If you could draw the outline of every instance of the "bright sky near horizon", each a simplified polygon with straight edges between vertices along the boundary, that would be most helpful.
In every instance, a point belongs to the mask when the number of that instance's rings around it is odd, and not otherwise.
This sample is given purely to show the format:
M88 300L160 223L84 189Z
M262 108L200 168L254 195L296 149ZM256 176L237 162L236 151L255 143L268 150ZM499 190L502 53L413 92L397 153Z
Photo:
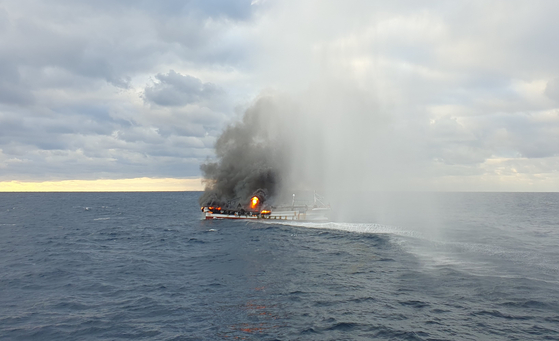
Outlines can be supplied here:
M144 192L157 191L202 191L203 187L200 179L176 179L172 178L168 179L138 178L136 179L113 179L106 180L102 179L94 180L72 180L54 181L32 182L9 181L0 182L0 192L133 192L140 191Z
M356 122L358 134L347 134L347 130L336 139L336 125L324 131L324 141L347 141L349 145L363 146L358 158L346 158L343 142L331 163L351 167L361 159L380 160L370 164L393 163L386 172L407 177L405 188L420 190L530 191L559 191L559 1L490 1L248 0L74 1L0 0L0 191L201 190L199 165L213 155L213 145L227 123L238 121L247 107L263 92L277 91L300 99L320 92L361 104L357 110L330 105L332 122ZM367 144L367 132L394 136ZM355 177L352 172L337 172L332 181ZM393 174L394 181L386 184L402 182ZM382 117L372 121L367 115ZM327 83L328 91L318 89ZM387 150L380 157L377 149ZM373 172L371 178L384 176Z

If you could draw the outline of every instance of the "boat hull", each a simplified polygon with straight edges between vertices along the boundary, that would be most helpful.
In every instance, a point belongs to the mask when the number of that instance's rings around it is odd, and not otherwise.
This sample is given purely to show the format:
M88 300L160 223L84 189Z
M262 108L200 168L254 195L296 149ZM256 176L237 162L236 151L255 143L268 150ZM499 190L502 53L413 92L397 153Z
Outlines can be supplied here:
M241 219L246 220L271 220L304 221L329 221L329 209L318 208L305 211L290 210L272 211L267 214L230 214L216 213L209 211L203 213L206 220L221 219L232 219L237 220Z

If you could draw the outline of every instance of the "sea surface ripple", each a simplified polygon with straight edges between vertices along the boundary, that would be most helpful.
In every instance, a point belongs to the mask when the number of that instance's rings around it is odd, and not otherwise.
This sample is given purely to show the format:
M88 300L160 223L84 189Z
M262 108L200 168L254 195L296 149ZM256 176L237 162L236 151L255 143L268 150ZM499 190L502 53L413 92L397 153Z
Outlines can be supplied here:
M329 223L277 223L201 220L196 192L165 193L0 193L0 340L360 340L559 340L559 193L483 193L430 195L440 209L420 217L402 203L395 214L377 213Z

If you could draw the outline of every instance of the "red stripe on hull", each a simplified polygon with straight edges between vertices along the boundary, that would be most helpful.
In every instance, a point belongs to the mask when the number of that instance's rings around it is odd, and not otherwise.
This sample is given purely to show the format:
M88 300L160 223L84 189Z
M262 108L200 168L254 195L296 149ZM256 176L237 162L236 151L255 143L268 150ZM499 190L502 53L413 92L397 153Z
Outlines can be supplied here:
M218 219L258 219L258 217L256 216L243 216L225 215L218 215L220 216L214 215L206 215L205 219L207 220Z

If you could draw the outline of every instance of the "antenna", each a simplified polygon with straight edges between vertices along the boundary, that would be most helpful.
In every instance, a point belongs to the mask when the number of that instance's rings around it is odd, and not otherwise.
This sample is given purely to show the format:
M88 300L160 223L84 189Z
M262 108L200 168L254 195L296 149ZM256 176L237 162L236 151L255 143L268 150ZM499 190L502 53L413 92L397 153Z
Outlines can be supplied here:
M321 204L323 206L327 206L324 203L324 198L318 194L317 194L315 190L314 193L314 204L316 205L317 202Z

